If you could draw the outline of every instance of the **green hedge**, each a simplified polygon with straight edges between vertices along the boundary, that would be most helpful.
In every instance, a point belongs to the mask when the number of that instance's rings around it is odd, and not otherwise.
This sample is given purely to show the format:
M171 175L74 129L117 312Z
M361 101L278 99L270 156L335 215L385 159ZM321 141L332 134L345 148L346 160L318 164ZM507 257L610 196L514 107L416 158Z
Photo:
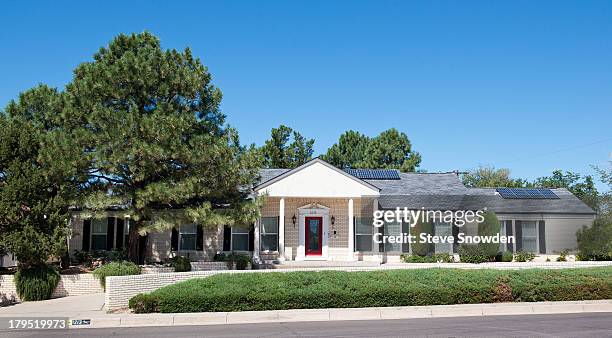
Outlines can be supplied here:
M192 269L190 261L187 257L182 256L178 256L171 259L170 258L170 263L172 267L173 267L175 272L188 272Z
M21 300L26 301L36 301L49 299L51 296L53 291L57 286L60 280L60 275L56 269L47 265L42 266L24 267L25 268L20 267L15 274L14 279L17 293Z
M105 278L109 276L115 276L136 275L140 274L140 267L132 262L124 261L119 262L113 262L105 264L93 271L93 275L100 280L101 286L105 289Z
M129 306L136 313L154 312L173 313L301 309L400 306L448 304L483 303L514 301L612 299L612 268L599 268L554 270L519 270L515 271L484 269L480 270L440 269L396 270L361 272L326 271L318 272L286 272L231 274L221 274L202 279L193 279L165 287L148 294L142 294L130 299Z

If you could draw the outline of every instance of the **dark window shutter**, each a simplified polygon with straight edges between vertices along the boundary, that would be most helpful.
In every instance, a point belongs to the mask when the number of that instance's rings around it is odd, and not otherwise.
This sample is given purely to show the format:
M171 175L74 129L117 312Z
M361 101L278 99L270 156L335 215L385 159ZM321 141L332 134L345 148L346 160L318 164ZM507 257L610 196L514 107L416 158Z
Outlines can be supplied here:
M250 251L254 251L254 228L255 227L251 226L248 235L248 250Z
M107 238L106 249L108 250L112 250L114 242L114 217L107 217Z
M82 242L82 250L85 251L89 251L90 249L90 244L91 224L91 219L87 219L83 221Z
M451 221L452 234L454 241L452 245L452 252L457 254L459 245L458 242L459 238L458 236L460 232L460 230L458 226L457 226L452 222Z
M356 233L357 226L356 222L356 218L357 217L353 216L353 252L354 252L358 251L356 249L357 238Z
M515 221L516 241L516 251L520 251L522 248L522 221Z
M406 222L402 221L401 224L401 228L402 236L404 236L409 233L410 224ZM408 241L403 241L401 245L401 249L403 253L408 253L410 249L409 246L410 245Z
M506 222L505 220L505 233L507 237L507 238L513 234L512 227L512 222L511 220L507 220ZM513 243L507 243L507 250L512 251L514 246Z
M231 251L231 227L227 226L224 226L223 243L223 251Z
M197 229L196 250L199 251L203 251L203 241L204 237L203 226L198 224Z
M176 228L172 228L171 239L171 251L178 251L179 237L179 233L177 229Z
M117 219L116 239L116 243L115 248L119 249L123 248L124 232L124 219L119 217Z
M375 233L379 233L382 235L378 238L381 239L380 243L379 244L379 252L385 252L385 249L383 241L382 241L382 236L384 236L384 224L380 227L379 227L377 232Z
M539 250L541 254L546 254L546 250L545 231L545 220L540 220L539 223L538 229L539 233Z

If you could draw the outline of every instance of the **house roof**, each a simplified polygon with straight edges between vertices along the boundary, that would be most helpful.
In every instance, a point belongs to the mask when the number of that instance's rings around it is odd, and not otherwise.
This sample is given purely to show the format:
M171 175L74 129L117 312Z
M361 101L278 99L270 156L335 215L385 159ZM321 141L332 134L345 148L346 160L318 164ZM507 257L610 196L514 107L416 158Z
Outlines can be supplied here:
M353 176L353 178L380 189L379 204L382 209L406 208L420 209L420 208L440 210L474 210L486 208L497 213L526 213L595 214L592 209L566 189L551 189L560 199L505 199L498 194L494 188L469 188L465 187L456 173L400 173L400 180L361 180ZM268 185L289 175L294 170L286 169L261 169L260 174L261 178L258 188ZM352 176L320 159L315 159L347 175Z
M260 171L261 181L255 185L254 190L260 190L284 178L315 164L321 164L338 173L367 187L376 191L381 190L378 187L366 181L356 177L318 158L315 158L293 169L262 169L267 171L265 173ZM265 176L268 180L263 180Z

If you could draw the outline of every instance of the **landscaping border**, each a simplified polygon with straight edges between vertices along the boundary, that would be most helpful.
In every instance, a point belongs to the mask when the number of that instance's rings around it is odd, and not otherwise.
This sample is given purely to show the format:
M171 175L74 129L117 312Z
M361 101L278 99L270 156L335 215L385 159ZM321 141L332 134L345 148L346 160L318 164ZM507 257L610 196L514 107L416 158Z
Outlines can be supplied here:
M283 269L207 271L200 271L177 273L165 273L106 277L105 310L110 311L127 308L129 299L138 294L152 291L168 285L194 278L202 278L221 273L258 273L304 271L373 271L391 269L414 269L437 268L480 269L530 269L534 268L555 269L590 267L612 266L612 261L606 261L594 262L548 262L536 263L532 262L518 263L489 263L479 264L457 263L409 263L387 264L375 267L352 267L348 266L334 267L297 268Z

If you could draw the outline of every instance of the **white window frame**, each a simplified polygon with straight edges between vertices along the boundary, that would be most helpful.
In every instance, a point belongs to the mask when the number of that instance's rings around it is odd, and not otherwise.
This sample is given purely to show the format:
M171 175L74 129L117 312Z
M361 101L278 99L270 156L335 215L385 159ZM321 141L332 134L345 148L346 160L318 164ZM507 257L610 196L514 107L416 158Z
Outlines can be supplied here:
M181 224L183 225L179 225L178 234L178 251L188 252L195 251L196 251L197 247L197 228L198 228L197 224ZM181 247L183 234L184 235L193 235L194 241L193 249L184 249ZM189 226L194 226L194 233L188 232L184 232L183 233L182 228Z
M535 225L535 236L527 236L530 238L534 237L535 241L535 250L533 251L528 251L526 252L532 252L535 254L539 254L539 221L537 220L522 220L521 223L521 251L526 251L525 248L524 241L525 236L524 235L524 228L525 222L533 222Z
M246 232L238 232L234 230L238 230L236 226L232 226L231 228L230 245L230 250L233 251L244 252L248 252L249 238L248 240L250 230L250 226L245 224L244 228ZM247 245L246 249L234 249L234 235L238 235L238 236L242 235L246 235L247 239Z
M359 227L358 228L358 223L361 223L364 218L365 217L355 217L354 224L355 229L354 232L355 239L354 240L354 251L357 252L373 252L376 243L374 243L374 228L370 223L370 232L368 233L361 233L358 231ZM358 250L357 245L358 242L357 239L358 236L366 236L370 237L371 247L369 251L364 251Z
M90 227L91 228L90 235L90 251L107 251L106 245L108 242L108 222L107 218L101 219L96 219L92 218L91 220ZM93 237L96 236L101 236L103 235L105 239L105 242L104 249L95 249L93 248L94 244ZM106 227L106 231L103 233L98 232L94 232L95 227L93 223L97 221L102 221Z
M397 236L401 234L403 225L402 226L402 221L398 222L395 220L392 222L388 222L384 224L383 229L382 235L385 236ZM386 242L388 243L383 243L383 252L388 253L402 253L402 243L390 243ZM387 233L388 225L399 226L399 232L397 233ZM400 249L396 250L392 250L388 251L387 249L387 245L394 246L398 245Z
M279 219L280 218L272 216L274 217L261 217L260 224L260 235L259 233L260 238L259 242L260 248L260 252L265 253L278 253L279 245L279 230L280 224ZM266 236L270 236L275 234L276 238L276 250L264 250L262 246L263 246L263 237ZM263 220L265 219L263 218L276 219L277 224L277 228L276 232L264 232L265 228ZM248 237L248 232L247 235Z
M448 253L452 255L453 253L453 243L434 243L434 252L435 254L442 253ZM434 229L433 229L436 236L440 235L440 234L437 230L438 226L444 226L448 227L449 231L449 233L444 235L447 236L452 236L453 234L453 223L451 222L434 221L433 224ZM438 246L443 246L441 245L448 246L449 246L449 250L445 251L438 251Z

